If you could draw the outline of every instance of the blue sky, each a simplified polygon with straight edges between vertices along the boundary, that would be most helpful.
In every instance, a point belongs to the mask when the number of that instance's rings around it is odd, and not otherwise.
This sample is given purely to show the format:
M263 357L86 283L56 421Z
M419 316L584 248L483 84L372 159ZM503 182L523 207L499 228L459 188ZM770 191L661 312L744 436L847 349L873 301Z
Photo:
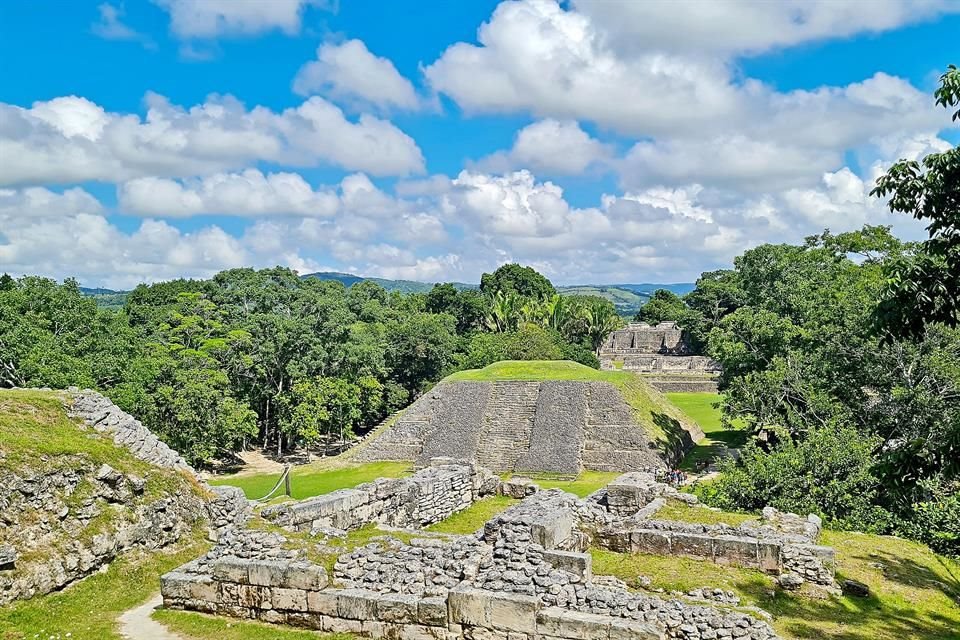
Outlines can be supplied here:
M281 264L303 271L334 269L387 277L469 281L509 260L532 264L559 283L693 280L701 271L729 266L734 256L760 242L792 242L828 227L837 231L888 223L904 238L922 238L922 229L866 195L878 172L894 159L919 156L957 142L957 129L930 97L939 73L957 58L960 2L898 0L760 3L747 0L704 2L439 2L174 0L95 2L38 0L0 5L0 270L79 279L83 284L119 287L179 276L204 277L224 268Z

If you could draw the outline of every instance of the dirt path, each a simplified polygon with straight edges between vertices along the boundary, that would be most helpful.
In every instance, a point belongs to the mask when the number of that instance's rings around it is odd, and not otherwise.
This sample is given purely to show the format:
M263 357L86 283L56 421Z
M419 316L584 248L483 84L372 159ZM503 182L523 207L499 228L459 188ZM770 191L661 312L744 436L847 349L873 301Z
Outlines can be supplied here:
M158 593L145 603L127 611L121 615L119 619L121 636L129 640L184 640L181 636L173 633L161 624L151 618L152 612L162 604L162 596Z

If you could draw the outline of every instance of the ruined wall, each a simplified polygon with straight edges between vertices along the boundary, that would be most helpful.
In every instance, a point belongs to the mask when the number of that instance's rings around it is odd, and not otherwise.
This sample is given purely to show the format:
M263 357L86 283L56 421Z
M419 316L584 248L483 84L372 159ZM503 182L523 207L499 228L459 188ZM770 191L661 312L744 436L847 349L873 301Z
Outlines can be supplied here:
M422 469L409 478L393 479L381 479L349 489L342 489L323 495L297 502L284 503L263 509L260 516L274 523L297 531L353 530L372 522L397 527L423 527L444 519L470 505L481 496L495 492L498 479L484 470L469 464L443 464L447 459L435 459L436 465Z
M547 381L543 382L450 382L441 384L415 403L388 429L357 451L356 459L362 461L409 460L423 466L432 457L445 456L471 460L496 472L545 472L574 476L584 469L612 471L665 467L683 453L699 433L680 438L677 449L663 453L637 420L632 409L615 386L605 382Z
M704 375L717 373L721 370L719 364L709 358L694 354L680 328L673 322L664 322L652 327L646 323L631 323L624 328L611 333L601 347L599 355L602 369L608 370L619 369L644 373L657 373L681 375Z

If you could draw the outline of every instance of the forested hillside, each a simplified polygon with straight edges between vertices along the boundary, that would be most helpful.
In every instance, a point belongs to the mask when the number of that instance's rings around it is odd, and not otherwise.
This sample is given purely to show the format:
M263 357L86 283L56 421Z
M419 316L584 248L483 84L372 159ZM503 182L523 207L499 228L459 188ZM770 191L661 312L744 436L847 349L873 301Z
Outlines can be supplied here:
M300 277L286 269L224 271L210 280L181 280L140 286L129 294L121 310L101 309L70 280L62 284L41 277L0 278L0 387L91 387L104 391L197 465L250 445L269 447L280 453L298 446L337 446L357 431L378 423L446 374L462 368L477 368L502 359L569 359L598 367L594 351L608 331L620 321L610 302L597 298L560 298L549 281L531 269L508 264L486 278L482 290L462 291L449 284L436 286L427 294L388 293L376 283L365 281L346 289L341 282Z

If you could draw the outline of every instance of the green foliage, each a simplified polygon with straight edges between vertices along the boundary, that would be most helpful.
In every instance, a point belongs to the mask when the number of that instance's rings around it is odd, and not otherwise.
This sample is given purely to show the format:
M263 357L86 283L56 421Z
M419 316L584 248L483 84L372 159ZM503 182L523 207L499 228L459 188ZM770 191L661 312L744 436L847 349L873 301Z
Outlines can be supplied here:
M557 293L550 281L531 267L525 267L515 263L510 263L501 266L492 273L485 273L481 275L480 291L489 296L493 296L498 293L512 293L524 298L529 298L541 300L551 297Z
M929 236L916 250L890 263L886 271L887 280L876 313L877 324L880 329L895 335L917 338L922 336L926 327L937 322L955 327L960 321L960 148L956 147L943 152L930 154L921 161L900 160L878 179L871 195L883 198L889 197L889 207L892 212L907 214L926 223ZM935 93L936 103L948 109L960 105L960 69L951 64L940 79L941 84ZM952 120L960 120L960 109L952 114Z
M889 527L889 515L874 504L881 484L872 472L878 440L862 434L850 426L830 424L812 430L806 438L797 442L785 437L768 452L751 442L742 450L739 462L726 462L722 469L723 473L712 485L714 496L706 496L715 507L757 511L768 505L794 513L820 513L836 526L878 531Z

